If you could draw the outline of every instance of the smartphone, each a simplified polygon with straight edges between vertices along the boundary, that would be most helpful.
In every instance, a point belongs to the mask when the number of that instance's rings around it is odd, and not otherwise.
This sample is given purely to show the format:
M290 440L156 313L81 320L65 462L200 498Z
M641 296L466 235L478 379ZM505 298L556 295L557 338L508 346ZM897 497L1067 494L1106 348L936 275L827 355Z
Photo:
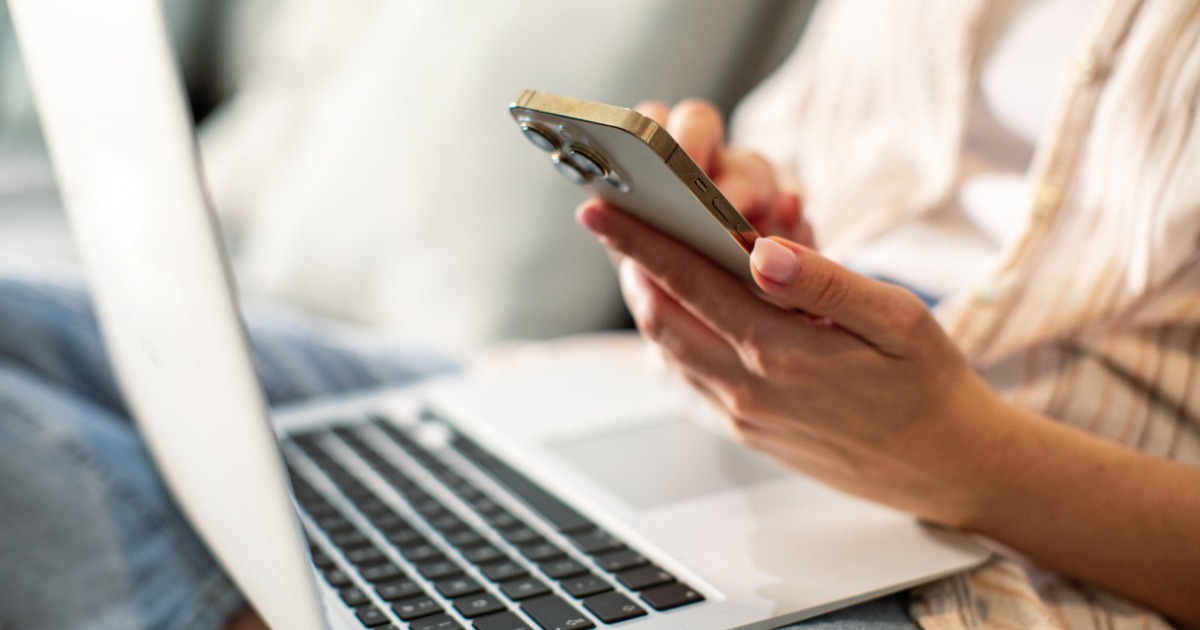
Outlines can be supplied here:
M695 249L739 277L750 279L748 256L758 235L663 127L639 113L626 108L529 90L525 90L509 107L512 116L529 142L545 152L556 169L568 180Z

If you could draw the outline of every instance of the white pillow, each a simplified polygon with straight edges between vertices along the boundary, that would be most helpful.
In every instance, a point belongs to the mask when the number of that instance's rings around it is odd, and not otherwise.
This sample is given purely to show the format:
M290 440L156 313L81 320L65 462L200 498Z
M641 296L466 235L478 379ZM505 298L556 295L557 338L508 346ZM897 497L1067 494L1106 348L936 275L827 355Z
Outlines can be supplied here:
M239 274L247 289L327 314L412 335L451 353L466 354L505 338L541 338L613 326L623 318L613 275L599 246L573 223L572 209L583 199L516 130L505 107L525 87L630 106L647 97L673 101L693 94L730 102L729 90L753 53L767 0L608 0L594 4L553 0L425 0L312 0L274 5L237 97L206 131L205 155L217 205L240 224Z

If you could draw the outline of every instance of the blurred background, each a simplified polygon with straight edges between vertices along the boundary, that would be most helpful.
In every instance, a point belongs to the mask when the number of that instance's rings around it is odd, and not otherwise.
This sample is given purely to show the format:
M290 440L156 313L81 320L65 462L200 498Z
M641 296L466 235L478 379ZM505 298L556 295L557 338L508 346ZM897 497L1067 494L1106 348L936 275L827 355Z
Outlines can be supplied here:
M599 247L573 221L572 210L582 199L517 132L505 107L526 87L633 107L639 100L704 96L728 113L742 96L781 62L798 42L814 0L608 0L602 3L519 0L167 0L163 2L198 127L206 174L244 293L427 343L452 355L465 356L503 340L546 338L627 325L612 272ZM76 261L5 6L0 2L0 271L70 273Z

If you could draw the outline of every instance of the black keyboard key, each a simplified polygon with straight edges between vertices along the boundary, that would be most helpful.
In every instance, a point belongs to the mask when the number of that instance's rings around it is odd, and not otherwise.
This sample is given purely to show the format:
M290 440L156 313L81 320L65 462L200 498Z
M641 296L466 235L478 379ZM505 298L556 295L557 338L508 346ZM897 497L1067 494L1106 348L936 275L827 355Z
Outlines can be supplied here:
M370 519L381 518L394 514L392 508L377 499L372 499L359 505L360 511Z
M494 596L486 593L481 593L457 599L454 602L455 609L463 616L469 618L474 618L506 610L505 604Z
M619 550L624 548L624 544L607 532L599 529L595 529L575 534L570 537L572 541L580 550L589 555L593 555L609 551Z
M422 564L417 567L418 571L422 576L431 581L436 581L445 579L462 574L462 569L456 564L447 560L443 560Z
M478 512L485 515L495 513L504 509L492 499L485 495L480 495L473 499L468 500L469 505Z
M384 514L378 515L371 518L372 524L380 530L387 531L404 527L408 527L410 523L394 512L389 512Z
M703 596L697 591L683 583L673 582L644 590L640 594L645 601L657 610L662 611L705 600Z
M431 497L416 500L412 505L413 509L427 520L431 520L449 514L449 511L438 501Z
M342 588L352 585L352 581L349 575L348 575L339 569L335 569L325 572L324 576L327 583L334 588Z
M561 581L561 585L567 593L576 598L582 598L604 592L613 590L612 586L604 580L592 574L587 574L573 577Z
M390 622L386 613L371 605L358 607L355 611L356 616L365 627L372 628L381 626Z
M481 572L490 580L494 582L501 582L509 579L526 575L527 573L523 567L511 561L505 561L497 563L491 564L480 567Z
M510 513L501 508L489 513L483 514L484 519L494 528L504 531L521 528L525 528L525 524L519 519Z
M437 547L427 544L417 544L419 545L401 548L402 555L411 562L416 563L434 562L444 560L445 558Z
M459 518L455 514L446 514L430 520L430 523L435 529L444 534L451 534L466 529L467 525Z
M365 567L383 564L389 561L387 557L377 548L370 546L367 547L352 549L345 552L347 559L352 563L359 567Z
M327 554L319 548L314 547L311 554L314 565L323 570L328 570L336 567L334 560Z
M521 553L532 562L538 563L546 561L550 559L564 556L565 554L560 548L550 543L542 543L520 548Z
M486 543L486 539L476 531L468 529L463 531L452 533L446 536L446 541L457 548L465 549L477 546Z
M316 519L316 524L319 529L331 535L355 529L352 523L339 514L335 514Z
M485 544L485 545L474 547L463 552L464 557L472 563L477 565L494 563L498 561L509 560L508 556L494 546Z
M472 501L481 497L485 494L475 486L469 482L464 481L452 485L451 488L459 497L466 501Z
M536 630L527 623L511 612L506 611L478 618L473 621L473 626L475 630Z
M347 550L368 547L371 545L370 540L363 534L355 529L338 533L330 536L331 542L340 549Z
M550 589L542 582L538 579L531 576L524 576L526 577L517 578L503 582L500 586L503 594L510 599L517 601L550 593Z
M395 580L406 576L403 572L397 565L390 562L386 562L381 564L365 567L360 570L360 574L369 582L376 584L380 582Z
M539 565L542 571L548 576L554 579L559 580L568 577L584 573L588 570L582 564L575 560L570 558L562 558L548 561Z
M596 627L586 616L572 606L555 595L546 595L521 602L521 609L546 630L558 630L563 629L584 630Z
M336 508L322 497L313 493L310 498L300 499L306 512L315 519L336 515L338 512Z
M545 518L560 531L567 532L595 528L593 524L575 510L506 464L499 461L465 437L456 436L454 446L460 453L480 466L497 481L522 499L526 504Z
M406 547L415 546L428 543L427 539L415 530L407 527L402 527L391 530L385 530L385 535L390 542L399 547Z
M585 607L595 615L603 622L609 624L646 615L646 611L640 606L621 593L615 592L608 592L586 598L583 603Z
M521 546L539 544L546 542L545 538L532 529L525 527L520 527L503 531L501 534L508 542L514 545Z
M369 599L361 590L352 586L344 588L339 591L339 596L347 606L356 607L369 603Z
M463 626L458 622L444 613L433 616L421 618L413 621L408 625L408 630L462 630Z
M484 590L482 586L472 578L465 576L457 577L437 582L435 586L438 592L443 596L449 599L453 599L481 592Z
M393 603L393 612L404 621L409 621L423 617L443 612L441 606L433 600L427 597L422 596Z
M399 580L376 585L376 591L380 597L387 601L392 602L425 594L420 586L410 580Z
M613 573L648 564L648 561L638 553L630 549L623 549L621 550L608 552L595 556L596 562L605 570Z
M617 574L617 579L627 587L633 590L640 590L660 584L674 581L674 577L657 566L650 565L623 571Z

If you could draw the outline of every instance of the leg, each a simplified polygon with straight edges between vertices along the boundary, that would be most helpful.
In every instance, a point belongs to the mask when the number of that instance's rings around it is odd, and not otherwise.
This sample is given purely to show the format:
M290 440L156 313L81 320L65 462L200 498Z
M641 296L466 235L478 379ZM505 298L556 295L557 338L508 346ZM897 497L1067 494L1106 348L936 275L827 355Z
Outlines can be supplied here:
M361 332L308 318L279 308L262 306L247 308L248 326L259 373L271 405L291 403L318 396L401 384L457 369L454 363L411 344L380 344ZM111 371L89 295L79 280L36 282L0 277L0 354L53 382L68 388L122 416L128 416L127 408Z
M156 474L112 375L88 296L79 282L34 283L0 278L0 585L0 627L39 628L219 628L246 604L181 516ZM426 352L372 348L303 318L264 310L252 314L251 334L268 398L273 404L293 402L312 396L401 383L454 367Z
M0 626L20 628L169 628L206 630L221 627L229 615L246 604L180 515L159 480L143 444L130 423L104 407L37 377L9 362L0 362L0 514L4 514L0 551Z

